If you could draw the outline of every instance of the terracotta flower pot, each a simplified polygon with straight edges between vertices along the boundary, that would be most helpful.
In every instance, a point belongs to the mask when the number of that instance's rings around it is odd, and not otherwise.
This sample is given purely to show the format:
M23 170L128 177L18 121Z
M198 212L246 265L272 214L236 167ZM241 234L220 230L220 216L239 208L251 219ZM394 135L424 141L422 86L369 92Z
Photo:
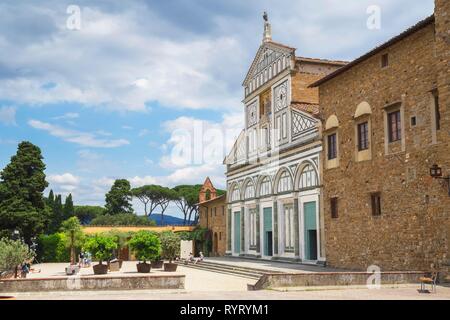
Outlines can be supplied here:
M94 274L99 275L103 274L107 274L108 270L108 265L106 264L96 264L98 265L94 265L93 268Z
M152 261L151 263L151 267L155 269L159 269L163 268L164 261L163 260L159 260L157 261Z
M119 261L113 261L115 262L110 262L109 265L109 270L112 271L120 271L120 265Z
M138 263L137 266L137 271L140 273L150 273L151 268L151 264L145 263Z
M178 269L177 268L178 265L174 263L164 263L164 271L170 272L174 272Z

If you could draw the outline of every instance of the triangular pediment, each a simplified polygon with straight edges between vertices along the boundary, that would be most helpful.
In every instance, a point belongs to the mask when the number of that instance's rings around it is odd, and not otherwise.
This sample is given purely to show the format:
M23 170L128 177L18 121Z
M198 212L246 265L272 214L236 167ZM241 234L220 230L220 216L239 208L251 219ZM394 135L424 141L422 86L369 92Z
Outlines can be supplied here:
M278 59L283 56L290 57L295 56L295 48L293 48L280 44L270 41L269 41L262 44L259 48L247 73L242 85L245 86L249 83L248 82L261 72L261 70L271 63L275 62Z

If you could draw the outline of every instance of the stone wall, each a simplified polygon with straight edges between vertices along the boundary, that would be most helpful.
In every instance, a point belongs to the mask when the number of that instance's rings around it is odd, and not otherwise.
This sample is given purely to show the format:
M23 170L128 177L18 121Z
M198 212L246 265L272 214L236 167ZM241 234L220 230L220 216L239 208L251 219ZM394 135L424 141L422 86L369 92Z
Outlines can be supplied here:
M344 286L367 285L368 280L374 278L374 273L358 272L321 272L319 273L285 273L277 274L273 273L269 274L264 274L255 285L248 285L248 290L260 290L269 288L292 287L325 286ZM410 272L384 272L380 273L380 285L405 284L418 283L420 277L424 275L424 272L418 271L414 271ZM368 284L374 284L372 280Z
M139 276L71 276L44 278L16 279L0 280L0 292L14 293L15 292L30 292L53 291L68 291L91 290L137 290L160 289L184 289L185 279L185 275L141 275Z
M334 113L339 121L338 133L339 163L338 168L324 169L323 181L324 189L324 209L327 262L329 266L363 270L374 263L384 270L413 270L430 268L431 264L440 265L449 259L450 199L444 181L431 178L428 169L435 163L442 167L444 175L450 174L450 125L448 83L448 65L448 46L435 41L434 22L416 32L320 86L320 100L321 116L325 120ZM364 101L368 102L372 113L369 117L371 124L371 160L355 162L355 120L353 116L358 105ZM385 143L385 107L397 102L402 104L403 112L402 123L404 130L403 145L392 148ZM431 91L438 86L441 115L441 129L436 132L436 138L433 143L433 115ZM372 192L381 192L381 216L372 216L370 196ZM333 196L338 198L338 218L331 218L330 200ZM389 66L381 69L381 56L384 52L389 54ZM445 18L448 22L448 1L438 0L442 8L446 8ZM412 116L416 116L416 126L412 125ZM447 60L441 60L445 54ZM327 132L323 132L325 141Z

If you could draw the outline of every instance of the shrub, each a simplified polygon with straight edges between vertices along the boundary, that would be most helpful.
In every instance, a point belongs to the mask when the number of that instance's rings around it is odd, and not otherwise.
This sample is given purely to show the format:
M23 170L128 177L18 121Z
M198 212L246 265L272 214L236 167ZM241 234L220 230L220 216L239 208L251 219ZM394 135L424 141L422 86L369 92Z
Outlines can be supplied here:
M171 231L165 231L167 232L162 232L160 235L161 246L162 252L162 257L169 260L169 262L172 262L180 253L180 243L181 239L178 235Z
M0 242L0 272L6 271L10 271L15 270L15 275L17 278L17 267L26 262L34 259L35 255L34 251L31 250L28 245L19 240L16 241L7 239L2 239Z
M110 215L106 214L104 215L98 216L91 221L90 225L94 225L123 226L155 226L156 224L154 221L150 220L146 217L142 216L138 216L134 214L130 213L126 213L124 214L120 214Z
M128 242L132 251L133 251L136 257L139 261L143 261L144 263L148 260L153 261L159 258L161 251L161 245L159 237L155 233L143 230L136 233L134 235Z
M48 235L43 235L39 236L38 241L38 245L39 259L43 262L70 262L70 251L67 249L68 243L66 235L63 233L55 233Z
M103 261L107 261L112 258L113 252L117 248L117 244L115 241L114 237L96 234L92 237L87 238L84 244L83 249L91 253L93 257L99 261L99 264L102 264Z

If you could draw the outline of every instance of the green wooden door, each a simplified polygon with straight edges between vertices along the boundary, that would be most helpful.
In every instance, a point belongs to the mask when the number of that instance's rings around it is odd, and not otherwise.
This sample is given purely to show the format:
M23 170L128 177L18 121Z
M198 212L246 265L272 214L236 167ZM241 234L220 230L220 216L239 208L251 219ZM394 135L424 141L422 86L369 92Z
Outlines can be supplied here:
M236 253L240 253L240 240L241 234L240 211L236 211L238 212L234 212L234 252Z
M305 242L304 240L305 246L304 248L305 252L305 258L308 260L317 260L317 238L316 215L316 202L307 202L303 204L304 214L304 236Z
M272 256L272 208L268 207L270 208L263 208L263 219L264 224L263 231L263 235L264 255L267 256Z

